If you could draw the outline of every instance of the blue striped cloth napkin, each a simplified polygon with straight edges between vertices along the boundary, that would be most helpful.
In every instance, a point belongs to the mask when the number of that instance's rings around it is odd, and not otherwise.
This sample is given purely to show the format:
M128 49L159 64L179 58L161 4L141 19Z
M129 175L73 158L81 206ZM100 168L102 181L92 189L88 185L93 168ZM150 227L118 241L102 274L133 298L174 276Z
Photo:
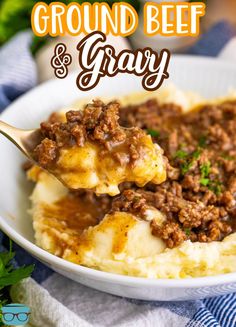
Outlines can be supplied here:
M32 277L19 285L13 287L11 291L13 300L27 304L32 308L31 326L61 327L96 326L148 326L169 327L173 326L200 327L236 327L236 294L234 293L228 295L196 301L174 302L150 302L138 301L121 298L97 291L76 283L56 273L33 258L15 243L16 259L19 265L35 263L36 267ZM37 77L36 66L29 50L31 39L31 32L23 32L14 37L9 43L0 49L0 111L21 94L36 85ZM190 54L217 56L225 48L235 35L234 29L224 21L215 26L202 37L200 41L189 50ZM0 244L7 247L8 241L6 236L0 233ZM110 308L112 303L112 314Z

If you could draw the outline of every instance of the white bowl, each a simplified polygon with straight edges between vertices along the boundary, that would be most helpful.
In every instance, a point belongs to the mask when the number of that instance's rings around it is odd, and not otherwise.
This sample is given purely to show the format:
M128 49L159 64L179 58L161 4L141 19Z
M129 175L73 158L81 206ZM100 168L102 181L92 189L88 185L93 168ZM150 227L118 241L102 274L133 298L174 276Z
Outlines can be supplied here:
M123 276L99 271L73 264L46 252L35 245L31 220L26 211L30 206L28 198L30 188L21 169L21 164L25 159L17 149L8 141L0 135L0 195L0 227L6 234L27 251L51 268L65 276L90 287L113 294L136 299L168 301L166 300L189 300L218 295L236 291L236 273L232 273L213 277L196 278L181 280L158 280ZM49 113L62 107L67 106L78 98L102 95L112 95L117 96L131 92L141 90L140 78L130 75L122 75L112 78L103 78L95 90L82 93L76 88L76 74L72 74L63 80L52 80L37 87L16 101L1 115L0 119L22 128L33 128L38 126L39 122L45 119ZM212 59L180 56L171 59L170 80L183 90L193 90L207 97L214 97L226 94L230 88L236 88L236 66Z

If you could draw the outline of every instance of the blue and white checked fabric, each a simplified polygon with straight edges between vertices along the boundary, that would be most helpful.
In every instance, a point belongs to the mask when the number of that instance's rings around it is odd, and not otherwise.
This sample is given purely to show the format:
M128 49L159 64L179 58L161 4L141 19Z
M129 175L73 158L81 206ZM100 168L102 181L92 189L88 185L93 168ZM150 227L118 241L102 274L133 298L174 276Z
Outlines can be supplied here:
M30 31L25 32L21 32L9 42L0 49L0 111L4 109L8 105L16 98L20 95L24 93L36 85L37 81L37 76L36 65L32 57L30 50L30 46L32 38L32 35Z
M31 325L38 327L62 327L118 326L130 326L141 327L146 326L169 327L232 327L236 326L236 296L235 292L229 295L196 301L174 302L147 302L124 299L97 291L76 283L54 272L32 257L17 245L15 243L16 259L19 265L35 263L36 267L31 278L24 281L19 285L12 287L11 294L14 301L28 304L32 310ZM7 45L0 49L0 111L18 96L37 84L37 76L35 63L30 53L29 48L31 37L30 32L23 32L14 37ZM234 50L236 59L236 49L235 30L225 22L220 22L204 35L199 42L190 49L188 53L202 55L217 56L223 53L227 58L227 47ZM8 246L8 240L6 236L0 234L0 244L6 247ZM235 45L233 49L232 41Z

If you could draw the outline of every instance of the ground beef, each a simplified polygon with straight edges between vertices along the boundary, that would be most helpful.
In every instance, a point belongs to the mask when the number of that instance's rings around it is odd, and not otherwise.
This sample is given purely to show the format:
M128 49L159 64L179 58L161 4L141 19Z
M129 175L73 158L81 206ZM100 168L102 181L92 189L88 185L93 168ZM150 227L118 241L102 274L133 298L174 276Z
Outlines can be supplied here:
M139 193L134 190L130 189L123 191L121 196L116 197L112 202L112 211L114 212L118 211L127 212L131 213L141 218L145 218L145 212L148 206L147 207L147 202L145 198Z
M74 146L83 147L86 141L95 142L100 148L100 155L103 156L110 152L114 157L122 166L130 163L132 167L138 159L142 156L142 147L139 141L145 134L142 130L136 127L126 129L120 126L119 121L119 104L116 102L112 102L107 105L98 100L88 105L82 110L71 110L66 113L66 122L62 122L60 116L52 114L47 122L43 122L41 125L42 142L35 148L35 159L42 167L47 168L53 164L59 156L60 149Z
M118 104L112 103L105 107L102 103L98 101L87 107L84 112L70 111L67 115L67 123L58 122L53 115L50 122L42 124L41 129L45 139L38 150L42 155L42 163L56 159L55 146L77 144L81 147L87 139L101 142L105 152L112 148L113 142L118 140L122 142L125 136L119 126L140 128L151 135L154 141L162 147L169 162L167 166L167 180L160 185L148 184L142 189L131 183L125 183L120 186L121 195L113 198L107 195L98 198L92 191L79 191L73 194L79 197L87 195L91 200L91 205L99 203L105 213L112 211L130 212L141 219L145 219L145 210L151 206L161 211L167 220L161 225L152 220L151 225L153 235L160 237L172 249L188 239L194 242L206 242L219 241L236 230L236 101L227 102L220 104L205 105L189 113L183 113L181 107L173 104L162 105L155 100L150 100L143 104L119 108ZM129 139L130 156L134 161L137 157L136 148L131 145L138 144L138 136L135 128ZM119 162L124 164L131 159L118 151L114 154Z
M218 241L236 230L236 105L236 101L227 102L216 105L207 105L185 114L180 107L173 104L161 105L155 100L150 100L143 104L120 108L120 123L125 126L139 126L152 136L154 141L162 147L169 161L167 172L168 180L160 185L149 184L139 190L134 186L135 192L140 194L139 202L145 199L145 205L152 205L166 216L166 221L161 227L153 221L151 225L153 234L163 239L170 248L180 245L185 240L204 242ZM121 210L125 209L120 204Z
M166 243L167 247L172 248L173 248L179 245L184 241L188 238L187 237L185 233L181 228L181 226L177 223L173 221L168 221L163 223L163 226L159 226L154 219L151 224L152 230L152 234L160 238Z
M40 166L45 167L55 161L57 157L57 146L56 142L51 140L47 138L46 138L42 140L42 141L37 147L36 149L38 157L38 161L40 165Z

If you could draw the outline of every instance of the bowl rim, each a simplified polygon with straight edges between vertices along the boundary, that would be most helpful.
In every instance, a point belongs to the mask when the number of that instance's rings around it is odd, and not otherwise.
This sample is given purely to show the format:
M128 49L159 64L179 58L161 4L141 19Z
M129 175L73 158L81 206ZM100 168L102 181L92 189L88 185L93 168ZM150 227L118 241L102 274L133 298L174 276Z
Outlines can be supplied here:
M32 255L53 269L55 267L63 271L67 271L69 273L73 273L103 282L116 283L121 285L134 286L156 287L163 288L196 288L208 286L213 286L232 283L232 282L236 282L236 272L229 273L212 276L196 277L181 279L163 279L140 277L131 276L114 273L106 272L87 267L74 263L68 261L50 253L28 240L10 226L0 214L0 229L12 239L16 243ZM226 62L222 59L211 58L202 56L184 55L175 55L171 57L176 61L183 61L188 62L194 60L201 61L211 65L217 61L218 66L227 67L236 70L233 62ZM57 82L57 79L51 79L35 87L19 97L8 106L0 115L0 119L7 113L12 110L12 106L23 98L28 96L31 93L37 92L38 89L46 87L51 84ZM73 72L69 74L74 77L77 72Z
M44 263L48 264L51 269L55 266L59 269L69 272L77 273L80 275L85 275L89 278L104 282L117 283L121 285L154 287L165 288L196 288L208 286L213 286L235 282L236 282L236 272L211 276L181 279L160 279L141 277L130 276L107 272L102 271L76 264L56 256L37 246L37 245L26 239L7 224L0 215L0 222L1 230L11 238L15 242L32 255Z

